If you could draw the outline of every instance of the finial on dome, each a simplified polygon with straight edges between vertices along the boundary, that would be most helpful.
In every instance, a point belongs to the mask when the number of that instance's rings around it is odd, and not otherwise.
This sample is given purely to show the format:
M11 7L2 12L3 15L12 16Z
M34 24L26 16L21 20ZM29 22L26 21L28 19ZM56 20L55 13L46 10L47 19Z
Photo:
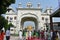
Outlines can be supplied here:
M47 6L46 5L46 9L49 10L51 8Z
M52 6L50 6L50 9L52 9Z
M48 10L52 9L52 6L48 7L47 5L46 9L50 9Z
M19 8L22 8L22 4L20 2L18 5Z
M32 7L32 3L30 2L28 2L27 5L28 8L31 8Z
M38 3L37 6L39 8L41 8L40 3Z

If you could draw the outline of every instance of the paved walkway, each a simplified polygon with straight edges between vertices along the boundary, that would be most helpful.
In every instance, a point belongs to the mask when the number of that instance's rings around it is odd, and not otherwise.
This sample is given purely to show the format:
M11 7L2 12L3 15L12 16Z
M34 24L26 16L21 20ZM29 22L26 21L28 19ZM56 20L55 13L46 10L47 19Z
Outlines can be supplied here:
M10 40L19 40L19 37L15 36L10 36ZM3 39L6 40L6 38Z
M19 40L19 37L17 36L10 36L10 40ZM3 39L6 40L6 38ZM60 36L59 39L60 40ZM24 40L25 40L25 39L24 38Z
M11 36L10 39L11 40L19 40L19 37L15 36Z

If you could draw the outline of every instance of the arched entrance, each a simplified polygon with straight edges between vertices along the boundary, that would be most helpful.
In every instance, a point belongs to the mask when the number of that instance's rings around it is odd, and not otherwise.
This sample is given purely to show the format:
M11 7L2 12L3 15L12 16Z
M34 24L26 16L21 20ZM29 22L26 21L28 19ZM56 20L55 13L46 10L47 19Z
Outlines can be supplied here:
M35 29L38 29L38 22L36 18L32 17L23 17L21 20L21 25L23 30L24 26L24 22L29 21L31 21L35 23Z

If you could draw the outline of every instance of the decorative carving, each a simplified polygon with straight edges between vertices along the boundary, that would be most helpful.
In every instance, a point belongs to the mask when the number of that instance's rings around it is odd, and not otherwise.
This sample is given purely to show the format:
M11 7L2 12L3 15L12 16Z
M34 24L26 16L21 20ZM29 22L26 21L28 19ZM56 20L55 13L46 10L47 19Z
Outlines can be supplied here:
M32 6L31 2L28 2L27 5L28 8L31 8Z

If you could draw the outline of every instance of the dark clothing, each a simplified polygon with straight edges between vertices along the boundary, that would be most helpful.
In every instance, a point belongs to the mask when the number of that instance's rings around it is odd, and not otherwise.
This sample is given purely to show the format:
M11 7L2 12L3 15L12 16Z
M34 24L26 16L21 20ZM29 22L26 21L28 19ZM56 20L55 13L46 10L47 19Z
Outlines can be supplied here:
M52 40L56 40L57 33L54 31L53 33Z
M6 36L6 40L9 40L10 38L10 36Z

